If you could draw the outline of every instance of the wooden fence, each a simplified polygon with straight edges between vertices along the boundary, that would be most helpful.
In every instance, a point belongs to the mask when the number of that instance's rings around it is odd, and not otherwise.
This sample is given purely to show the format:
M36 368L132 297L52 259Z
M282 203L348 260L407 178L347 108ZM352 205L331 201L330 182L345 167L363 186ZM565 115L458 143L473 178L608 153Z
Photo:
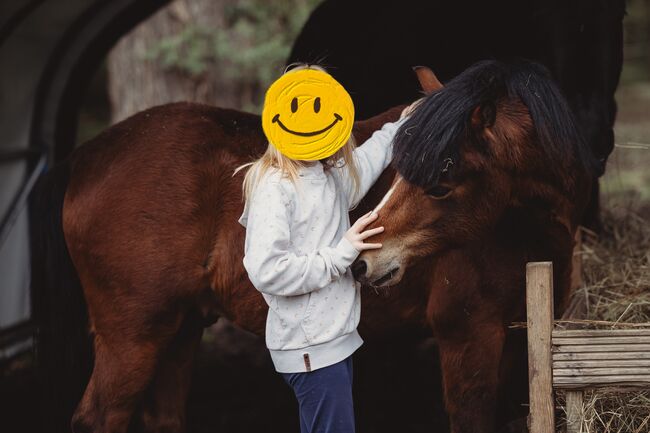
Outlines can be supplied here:
M554 406L554 389L564 389L566 393L567 433L579 433L582 413L582 395L584 389L602 387L650 387L650 329L619 330L554 330L552 262L536 262L527 264L527 315L530 399L529 433L555 433Z

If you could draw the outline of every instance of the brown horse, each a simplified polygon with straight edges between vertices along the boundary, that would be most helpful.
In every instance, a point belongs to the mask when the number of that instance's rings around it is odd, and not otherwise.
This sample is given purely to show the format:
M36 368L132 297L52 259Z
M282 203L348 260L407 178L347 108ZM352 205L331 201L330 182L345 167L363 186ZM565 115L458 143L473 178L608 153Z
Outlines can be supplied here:
M393 164L399 173L380 205L378 224L385 226L385 232L377 236L383 249L364 252L352 267L358 280L377 286L393 286L408 276L411 268L425 262L430 264L425 275L427 296L422 313L433 331L439 350L446 404L453 432L492 432L499 385L510 371L505 371L504 348L507 328L514 320L525 320L525 265L527 261L548 260L554 262L556 312L561 313L569 289L574 235L584 206L594 161L576 131L575 122L564 100L542 66L523 62L511 65L492 61L475 64L442 89L430 95L401 129L395 139Z
M73 432L125 432L132 426L144 431L182 432L192 361L204 326L222 315L247 330L263 335L267 306L249 281L242 265L244 229L236 222L242 210L241 175L231 176L235 167L261 154L266 145L258 116L196 104L182 103L152 108L115 125L74 152L66 163L53 169L44 180L32 214L49 219L47 227L34 224L34 260L35 312L40 322L38 355L45 368L44 377L59 397L46 403L65 426L74 408ZM541 259L555 261L558 291L566 292L575 222L583 192L579 181L578 138L566 105L547 76L533 69L529 81L532 89L551 89L556 93L542 96L531 111L530 98L496 93L478 101L473 94L502 80L504 73L475 86L469 94L454 92L456 81L429 97L400 136L396 149L397 165L403 178L379 214L388 231L384 249L359 261L354 270L372 284L395 285L385 298L365 295L361 331L365 337L413 324L431 326L440 344L447 405L454 432L491 432L494 428L495 395L505 330L509 321L520 316L523 303L523 265L526 260ZM454 146L448 143L431 159L436 142L414 135L429 147L408 142L408 129L422 122L424 134L438 121L455 134ZM75 382L56 366L78 362L89 339L94 360L89 382ZM354 135L360 143L385 122L398 118L401 106L355 125ZM394 170L387 169L355 214L375 206L393 182ZM474 109L471 133L464 116L444 123L444 114L429 110L438 99L450 110ZM440 177L452 192L437 198L441 186L423 192L423 171L451 173ZM545 153L546 140L556 140L566 148L561 154ZM420 69L427 91L438 81ZM568 117L566 122L545 118L548 111ZM439 158L449 150L454 164ZM56 338L76 336L76 343ZM494 147L479 148L480 141Z
M36 319L39 323L37 357L44 386L45 430L69 432L71 419L73 432L124 432L131 428L149 432L182 432L193 357L204 327L223 315L245 329L263 336L267 306L249 281L242 263L245 230L236 222L243 209L241 192L242 174L233 177L234 168L261 155L267 145L258 115L191 103L178 103L151 108L115 125L73 152L64 163L52 169L41 181L32 204L33 299ZM403 107L398 107L354 126L356 140L363 141L386 122L397 120ZM92 357L91 369L82 361ZM383 182L385 192L389 179Z

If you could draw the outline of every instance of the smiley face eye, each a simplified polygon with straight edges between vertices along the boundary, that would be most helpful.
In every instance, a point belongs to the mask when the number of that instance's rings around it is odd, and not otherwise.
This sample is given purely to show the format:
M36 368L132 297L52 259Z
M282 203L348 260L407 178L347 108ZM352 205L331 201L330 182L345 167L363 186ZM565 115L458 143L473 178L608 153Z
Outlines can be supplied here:
M321 108L321 98L319 97L317 97L314 102L314 112L318 114Z
M294 97L291 102L291 109L292 113L296 113L296 112L298 109L298 102L297 97Z

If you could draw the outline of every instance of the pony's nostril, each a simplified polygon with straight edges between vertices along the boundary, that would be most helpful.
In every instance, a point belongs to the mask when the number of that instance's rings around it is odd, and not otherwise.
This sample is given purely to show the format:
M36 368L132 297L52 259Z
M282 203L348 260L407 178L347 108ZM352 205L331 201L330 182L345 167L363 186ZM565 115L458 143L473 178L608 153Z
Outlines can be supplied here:
M351 267L352 272L355 279L359 279L360 277L364 277L367 271L367 266L366 262L362 259L361 259L354 262Z

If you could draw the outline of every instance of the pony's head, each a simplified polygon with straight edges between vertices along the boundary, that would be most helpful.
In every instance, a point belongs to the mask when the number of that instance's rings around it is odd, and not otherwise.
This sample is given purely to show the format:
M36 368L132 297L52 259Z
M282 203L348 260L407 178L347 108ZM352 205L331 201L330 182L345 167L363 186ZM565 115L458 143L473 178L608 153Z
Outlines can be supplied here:
M493 235L497 226L504 218L549 220L572 230L576 196L583 193L582 185L596 163L580 135L573 114L546 69L537 64L523 61L511 64L494 61L483 61L472 66L446 85L430 93L398 131L394 143L393 164L398 173L391 188L377 208L380 217L375 224L384 226L386 231L378 237L384 248L364 252L353 266L354 274L361 280L377 286L396 284L413 261Z

